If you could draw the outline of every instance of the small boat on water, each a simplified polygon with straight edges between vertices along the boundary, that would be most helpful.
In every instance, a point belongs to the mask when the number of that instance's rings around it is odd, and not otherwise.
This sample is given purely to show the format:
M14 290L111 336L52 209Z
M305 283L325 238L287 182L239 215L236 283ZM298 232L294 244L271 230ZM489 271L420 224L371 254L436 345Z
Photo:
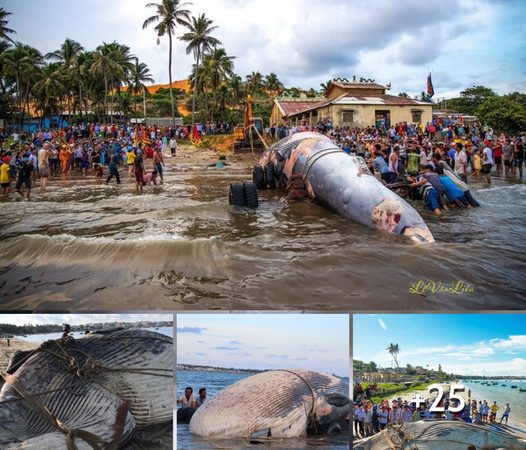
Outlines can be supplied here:
M511 389L517 389L518 386L514 385L513 386L512 384Z
M526 389L519 389L519 392L526 392Z
M503 387L504 387L508 386L505 384L500 385Z

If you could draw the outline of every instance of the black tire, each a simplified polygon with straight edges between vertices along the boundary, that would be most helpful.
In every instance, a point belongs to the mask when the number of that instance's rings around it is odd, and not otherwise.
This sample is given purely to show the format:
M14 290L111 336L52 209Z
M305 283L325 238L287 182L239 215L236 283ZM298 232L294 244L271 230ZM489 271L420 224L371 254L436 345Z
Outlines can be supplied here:
M276 187L276 181L274 168L273 164L269 163L265 168L266 179L266 183L269 188L271 189L275 189Z
M250 208L257 208L258 206L258 194L256 184L252 182L247 182L243 184L246 202L246 206Z
M238 207L242 207L246 206L246 201L244 185L241 183L231 183L229 191L229 201L230 205L236 206Z
M253 181L258 189L263 190L261 189L266 189L265 174L262 167L258 165L256 165L255 167L254 165L253 176Z

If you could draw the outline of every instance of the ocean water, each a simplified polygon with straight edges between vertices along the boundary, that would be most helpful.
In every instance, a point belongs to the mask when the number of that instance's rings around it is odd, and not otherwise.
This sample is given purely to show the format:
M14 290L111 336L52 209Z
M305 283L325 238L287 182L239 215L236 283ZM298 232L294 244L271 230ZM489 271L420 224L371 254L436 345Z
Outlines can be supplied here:
M291 450L314 449L348 450L350 436L346 434L327 437L325 436L275 440L270 442L262 441L258 444L239 439L209 440L193 435L189 431L189 424L177 424L174 440L174 447L178 450L190 450L199 449L206 450L229 449L236 450L265 448ZM176 374L176 386L177 398L181 398L184 394L184 389L188 386L192 387L196 396L200 387L207 388L207 396L210 398L220 390L238 381L251 375L225 372L209 372L178 370Z
M0 301L4 310L100 310L111 305L112 309L185 309L194 310L239 309L426 310L525 309L526 280L524 276L526 245L526 183L495 176L492 188L485 189L480 180L470 184L474 196L483 206L477 209L452 211L439 219L423 209L421 202L415 204L437 241L430 245L414 245L392 236L387 236L345 219L310 201L288 202L283 200L284 192L276 190L260 191L260 208L254 210L238 209L228 205L229 183L252 179L253 155L229 157L230 166L218 170L197 163L184 172L176 169L172 160L167 164L165 185L146 188L144 196L135 195L133 182L124 174L122 186L99 184L92 176L51 179L48 191L42 194L36 188L31 202L12 197L8 202L0 198ZM450 284L460 281L473 287L473 293L409 292L411 285L420 281ZM179 169L185 161L175 159Z
M40 344L45 341L58 339L62 337L62 333L60 332L58 333L35 334L24 336L15 336L17 339L35 343ZM159 327L158 329L154 328L144 328L147 330L159 333L173 338L173 327ZM74 332L70 334L75 338L81 338L85 334L82 332Z
M468 388L472 390L472 398L483 401L486 400L491 406L495 400L500 408L497 413L497 419L499 422L504 410L506 403L509 403L511 408L510 419L518 421L526 425L526 392L520 392L519 388L526 389L526 380L500 379L502 380L492 380L498 382L497 385L486 386L479 383L467 382L463 382L467 393ZM511 385L516 385L518 389L511 389Z

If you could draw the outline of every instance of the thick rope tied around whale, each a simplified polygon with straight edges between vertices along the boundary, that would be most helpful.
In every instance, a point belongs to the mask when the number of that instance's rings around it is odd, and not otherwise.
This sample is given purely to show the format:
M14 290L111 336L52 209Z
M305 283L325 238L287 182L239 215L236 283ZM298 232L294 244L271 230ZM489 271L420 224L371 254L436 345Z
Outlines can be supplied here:
M106 447L104 440L95 434L81 429L70 428L51 413L48 408L44 405L30 392L22 384L15 376L4 373L0 373L5 382L10 385L26 400L29 405L48 425L64 434L66 438L66 442L68 450L79 450L75 442L75 438L79 438L83 440L95 450L117 450L117 444L115 440Z
M78 349L67 349L71 352L79 353L86 358L83 365L78 358L72 355L66 350L65 346L75 340L72 337L60 340L53 340L47 341L40 347L40 351L50 354L63 362L67 370L75 374L80 378L93 378L105 372L122 372L135 373L145 375L173 378L173 369L155 368L137 368L109 367L105 366L99 361L93 358L87 353ZM59 348L59 353L54 352L49 348L54 345Z
M53 343L58 341L66 343L73 342L74 338L70 336L66 338L60 338L62 339L44 341L39 347L33 350L27 355L10 368L15 371L28 360L33 356L51 346ZM93 338L92 337L93 341L112 339L112 340L121 339L159 340L168 343L172 343L167 339L165 339L159 336L129 336L125 335L123 336L97 336Z
M285 369L280 369L280 371L287 372L292 374L296 376L306 384L311 394L312 400L311 409L307 416L307 429L314 428L315 432L317 432L316 421L315 419L316 417L314 410L315 408L315 394L314 390L308 381L304 377L297 373L291 370Z

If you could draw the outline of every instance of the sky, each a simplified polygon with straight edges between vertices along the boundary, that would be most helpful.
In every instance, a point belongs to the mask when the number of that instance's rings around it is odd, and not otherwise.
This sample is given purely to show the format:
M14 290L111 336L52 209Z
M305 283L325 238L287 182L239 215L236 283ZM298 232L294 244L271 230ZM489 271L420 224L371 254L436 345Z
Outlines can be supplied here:
M61 325L65 323L72 325L82 325L88 323L122 322L161 321L173 321L173 314L0 314L0 323L4 323L18 325L41 325L56 324Z
M504 376L509 375L526 376L526 314L472 314L464 315L442 314L427 315L423 314L389 315L374 315L354 315L353 326L353 358L366 362L373 361L382 367L391 367L391 357L386 350L390 343L399 344L401 350L398 356L399 366L418 365L436 370L441 363L443 372L468 375Z
M405 92L413 96L425 90L428 71L432 73L436 100L458 96L459 92L468 87L481 84L494 88L499 95L515 91L526 92L526 43L523 30L526 13L526 2L522 0L443 0L436 2L417 0L331 0L327 2L312 0L195 0L189 8L193 15L204 13L219 27L215 32L229 55L235 56L235 71L243 77L254 70L266 74L274 71L286 86L321 89L319 84L335 77L371 78L382 84L392 83L391 93ZM141 23L155 11L144 6L152 0L77 0L73 3L62 0L3 0L2 5L11 13L9 26L17 31L16 39L35 47L44 53L57 49L66 38L77 40L87 49L91 50L101 43L116 40L131 47L132 53L149 66L156 82L168 83L168 38L162 38L159 46L153 28L144 30ZM173 80L188 78L194 58L185 52L185 44L177 39L174 46Z
M177 364L195 364L231 368L260 369L301 368L331 373L349 378L350 367L349 338L349 314L281 314L251 313L249 314L178 314L177 319Z

